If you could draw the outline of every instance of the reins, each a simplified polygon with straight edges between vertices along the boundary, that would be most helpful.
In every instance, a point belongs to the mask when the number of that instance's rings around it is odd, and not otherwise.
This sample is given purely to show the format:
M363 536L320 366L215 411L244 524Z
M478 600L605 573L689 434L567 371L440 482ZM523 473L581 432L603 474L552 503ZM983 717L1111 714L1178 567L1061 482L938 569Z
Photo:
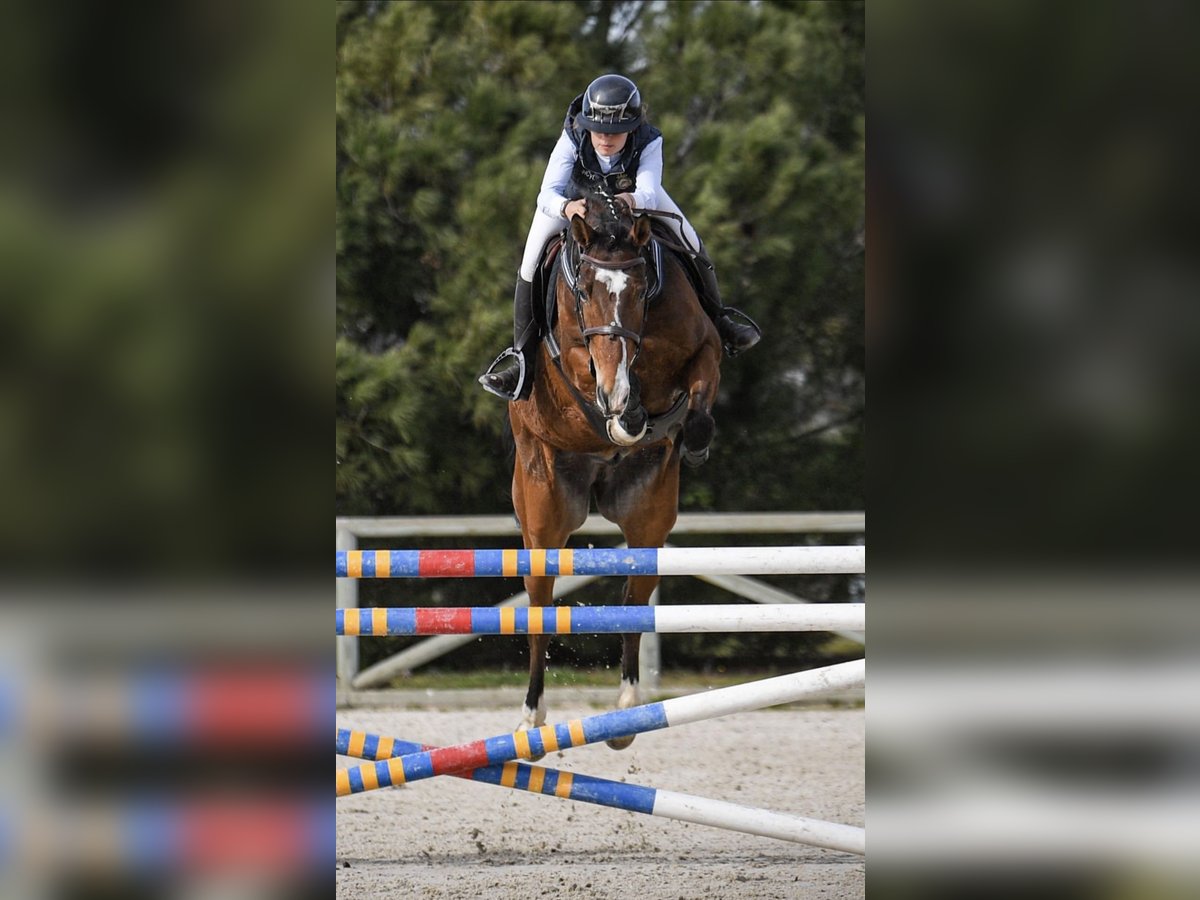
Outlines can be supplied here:
M668 211L643 208L637 208L630 211L635 215L642 215L654 218L670 218L680 223L680 240L676 241L661 235L656 235L656 239L663 246L694 258L699 255L699 249L692 247L681 226L685 221L682 216Z

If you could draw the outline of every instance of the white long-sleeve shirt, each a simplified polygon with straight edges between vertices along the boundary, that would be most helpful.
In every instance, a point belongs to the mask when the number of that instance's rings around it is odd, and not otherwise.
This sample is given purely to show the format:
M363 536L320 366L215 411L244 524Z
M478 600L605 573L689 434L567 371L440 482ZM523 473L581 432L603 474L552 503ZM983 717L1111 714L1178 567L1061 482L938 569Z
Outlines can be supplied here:
M564 129L549 158L537 201L538 209L547 216L562 220L561 209L567 198L565 192L569 184L577 156L577 150ZM663 167L662 138L658 137L648 144L642 152L638 167L635 186L632 192L638 208L658 209ZM602 172L608 174L620 157L620 152L608 158L597 153Z

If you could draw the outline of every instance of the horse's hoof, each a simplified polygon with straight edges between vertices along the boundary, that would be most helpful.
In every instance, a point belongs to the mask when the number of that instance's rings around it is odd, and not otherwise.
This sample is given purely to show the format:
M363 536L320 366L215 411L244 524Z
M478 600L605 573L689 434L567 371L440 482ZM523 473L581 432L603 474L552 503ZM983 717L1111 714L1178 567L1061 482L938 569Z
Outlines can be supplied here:
M623 710L640 705L640 695L637 681L622 678L617 704L617 710ZM613 750L623 750L630 746L636 735L630 735L606 741L607 745Z
M698 467L708 460L709 456L709 447L705 446L701 451L693 451L685 447L682 454L682 460L689 467L694 468Z
M537 727L527 720L523 720L514 730L515 732L530 731L536 730ZM536 761L541 759L546 755L544 751L527 757L520 757L523 759L527 759L530 761Z
M536 709L531 709L526 705L522 705L522 718L515 730L515 732L536 730L546 723L546 708L543 700L538 703ZM531 761L536 761L541 759L545 756L544 752L526 757Z

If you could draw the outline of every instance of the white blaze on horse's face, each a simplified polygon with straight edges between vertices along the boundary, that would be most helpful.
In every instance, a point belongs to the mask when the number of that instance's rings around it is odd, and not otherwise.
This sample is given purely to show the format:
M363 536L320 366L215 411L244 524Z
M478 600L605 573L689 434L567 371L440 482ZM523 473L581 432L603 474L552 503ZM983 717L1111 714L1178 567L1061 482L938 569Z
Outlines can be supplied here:
M595 278L607 287L614 302L618 304L620 298L628 283L629 277L627 271L615 269L597 269Z
M629 364L629 339L621 338L614 343L621 348L619 359L613 360L606 365L610 355L599 348L613 346L612 342L605 341L598 347L591 348L597 371L597 381L604 394L605 399L603 404L608 415L617 416L624 412L630 395ZM631 280L626 270L597 268L594 278L608 289L612 306L611 324L623 327L621 316L621 303L623 294ZM611 381L607 370L612 366ZM598 349L601 358L597 358Z
M625 410L630 394L628 347L629 343L628 339L620 339L621 357L615 374L613 387L609 398L611 410L615 413L619 413ZM614 323L619 326L623 325L620 316L619 304L614 307Z

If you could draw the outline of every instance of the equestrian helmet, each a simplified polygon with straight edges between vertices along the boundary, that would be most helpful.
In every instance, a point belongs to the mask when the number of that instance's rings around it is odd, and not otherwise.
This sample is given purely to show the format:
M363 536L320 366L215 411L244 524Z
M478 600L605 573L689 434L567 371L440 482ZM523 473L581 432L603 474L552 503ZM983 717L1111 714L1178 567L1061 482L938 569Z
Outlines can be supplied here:
M584 92L580 122L588 130L603 133L621 133L634 131L642 123L642 102L638 88L629 78L615 74L606 74L595 79Z

